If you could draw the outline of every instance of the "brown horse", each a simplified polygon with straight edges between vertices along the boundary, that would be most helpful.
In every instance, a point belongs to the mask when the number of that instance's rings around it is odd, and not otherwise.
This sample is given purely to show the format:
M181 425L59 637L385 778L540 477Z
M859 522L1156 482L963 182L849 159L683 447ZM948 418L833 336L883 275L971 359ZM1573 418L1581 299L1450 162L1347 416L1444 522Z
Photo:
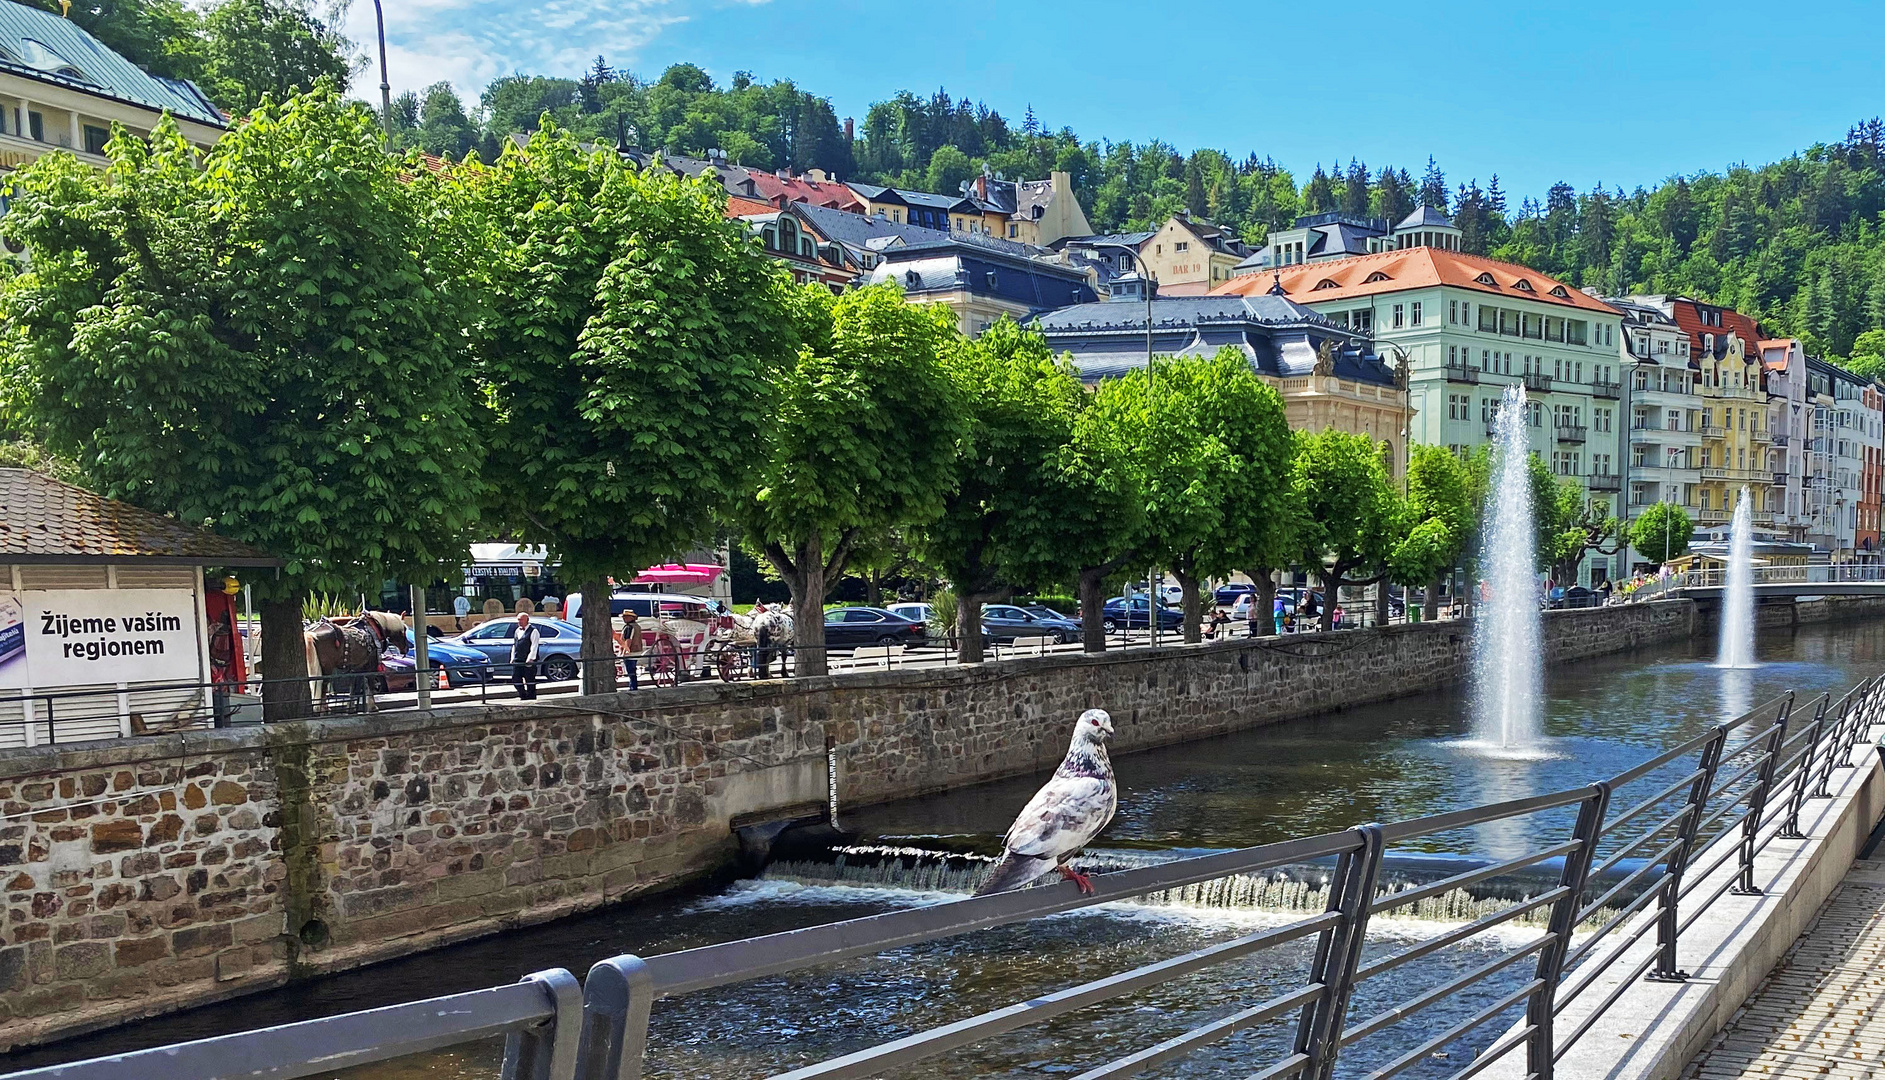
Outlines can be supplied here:
M337 680L347 691L350 702L370 711L373 707L374 676L381 671L381 655L390 647L403 654L411 647L405 619L393 612L367 611L351 619L338 621L322 619L304 629L304 643L312 697L323 702L337 675L350 677Z

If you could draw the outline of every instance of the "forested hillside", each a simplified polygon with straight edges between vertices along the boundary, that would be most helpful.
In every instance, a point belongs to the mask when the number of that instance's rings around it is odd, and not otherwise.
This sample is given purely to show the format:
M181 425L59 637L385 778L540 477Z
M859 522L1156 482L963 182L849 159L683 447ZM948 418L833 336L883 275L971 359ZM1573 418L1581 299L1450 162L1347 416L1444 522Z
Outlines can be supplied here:
M904 91L868 107L846 139L844 120L828 100L787 80L762 83L741 72L723 86L693 64L678 64L649 80L598 59L579 79L518 74L495 80L469 105L444 83L394 99L395 143L437 154L494 156L506 134L534 130L545 113L587 138L698 155L716 147L737 163L770 169L824 169L842 178L950 192L985 167L1010 178L1068 170L1095 229L1110 231L1149 227L1182 208L1233 227L1253 242L1305 212L1335 210L1397 219L1424 202L1455 215L1469 250L1530 265L1570 281L1614 292L1671 291L1700 296L1755 315L1776 332L1801 336L1815 353L1885 369L1885 124L1863 121L1836 142L1816 142L1786 160L1758 166L1706 161L1652 189L1555 185L1545 192L1507 194L1496 177L1449 178L1436 161L1371 166L1358 159L1287 168L1251 149L1178 151L1163 142L1114 142L1043 124L1029 108L1017 122L988 106L940 89L926 98ZM316 16L309 0L214 0L200 8L175 0L94 0L72 16L114 47L162 73L198 78L226 110L240 115L260 96L327 74L343 81L359 61L356 49Z

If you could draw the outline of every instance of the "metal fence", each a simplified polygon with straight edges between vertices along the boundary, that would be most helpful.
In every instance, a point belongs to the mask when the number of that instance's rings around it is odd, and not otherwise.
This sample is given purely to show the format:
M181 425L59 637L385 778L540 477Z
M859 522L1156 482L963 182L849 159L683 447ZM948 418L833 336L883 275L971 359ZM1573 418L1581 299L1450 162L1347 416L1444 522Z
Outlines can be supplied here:
M1298 980L1254 1004L1232 1003L1215 1019L1086 1070L1077 1080L1134 1075L1245 1031L1279 1031L1290 1047L1255 1076L1327 1080L1345 1049L1373 1040L1396 1038L1370 1080L1392 1078L1466 1036L1484 1044L1448 1080L1467 1080L1510 1053L1524 1052L1528 1077L1550 1080L1556 1065L1638 978L1681 980L1683 934L1725 894L1759 892L1755 859L1769 844L1798 837L1799 816L1809 800L1827 796L1834 771L1851 766L1860 741L1885 717L1885 679L1873 677L1842 695L1801 702L1786 694L1603 782L1487 806L1198 857L1095 877L1091 896L1067 882L647 957L613 956L592 966L578 998L574 977L562 969L530 975L523 983L16 1074L15 1080L193 1080L261 1076L289 1078L505 1035L504 1080L630 1080L644 1075L651 1011L657 1001L1236 875L1257 874L1314 859L1335 860L1324 911L778 1074L770 1080L866 1078L1292 942L1315 943ZM1537 816L1555 829L1532 851L1412 888L1383 891L1379 881L1385 852L1412 839ZM1370 918L1527 869L1555 872L1555 883L1480 918L1364 961ZM1350 1003L1358 986L1504 927L1491 959L1376 1012L1357 1016ZM1617 984L1568 1031L1557 1022L1562 1012L1618 970ZM1434 1005L1486 1000L1465 1017L1433 1017ZM1510 932L1543 920L1536 935L1510 946Z

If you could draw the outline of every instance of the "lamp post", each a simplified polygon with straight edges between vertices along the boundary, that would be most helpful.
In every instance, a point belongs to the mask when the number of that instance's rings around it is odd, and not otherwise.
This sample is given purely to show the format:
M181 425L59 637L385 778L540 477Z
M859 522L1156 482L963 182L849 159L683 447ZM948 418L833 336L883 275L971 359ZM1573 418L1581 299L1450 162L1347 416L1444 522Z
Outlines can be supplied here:
M1123 243L1103 242L1092 245L1096 248L1114 249L1127 253L1138 270L1145 299L1145 356L1148 387L1148 410L1150 423L1156 425L1156 387L1153 375L1153 297L1155 281L1138 248ZM1149 570L1148 627L1153 647L1158 647L1162 634L1162 593L1160 580L1155 563ZM1129 630L1129 610L1126 617Z
M388 76L383 13L381 0L374 0L378 44L379 62L381 79L379 86L382 98L382 124L386 149L390 152L392 137L390 105L390 86Z

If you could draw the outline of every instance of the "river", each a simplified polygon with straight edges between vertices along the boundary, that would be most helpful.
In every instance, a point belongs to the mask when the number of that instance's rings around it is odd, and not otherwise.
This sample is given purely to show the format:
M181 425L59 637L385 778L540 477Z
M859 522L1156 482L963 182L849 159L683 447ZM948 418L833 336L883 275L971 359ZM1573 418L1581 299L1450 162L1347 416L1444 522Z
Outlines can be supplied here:
M1885 648L1885 624L1848 623L1763 633L1759 668L1729 672L1711 667L1715 643L1699 641L1566 665L1547 672L1545 722L1549 753L1534 761L1489 760L1470 751L1462 688L1120 757L1121 811L1096 847L1144 856L1237 847L1432 813L1573 786L1609 776L1785 690L1839 690L1878 670ZM1110 905L657 1004L651 1031L649 1076L712 1079L763 1076L1300 916L1258 906ZM960 893L928 891L893 873L883 881L819 881L786 867L786 873L683 890L578 917L0 1058L12 1070L482 987L557 965L582 973L594 959L621 952L651 954L954 898ZM898 1075L1003 1076L1075 1073L1270 995L1265 988L1298 983L1306 963L1306 944L1278 949L1008 1036ZM844 827L883 845L990 849L1041 778L1025 777L844 813ZM484 1080L495 1077L502 1046L495 1042L333 1074L350 1080ZM1214 1046L1154 1075L1245 1075L1282 1052L1287 1025L1274 1024ZM1366 1015L1484 960L1502 944L1498 937L1444 950L1410 982L1384 979L1362 985L1355 1015ZM1518 853L1534 838L1522 825L1430 837L1423 851L1493 857ZM1415 1023L1345 1051L1339 1072L1348 1075L1380 1063L1438 1028ZM1371 953L1433 935L1443 923L1377 919L1370 936ZM1436 1075L1456 1069L1481 1039L1405 1075ZM1493 986L1448 1003L1463 1011L1495 999ZM1536 932L1513 928L1505 947Z

